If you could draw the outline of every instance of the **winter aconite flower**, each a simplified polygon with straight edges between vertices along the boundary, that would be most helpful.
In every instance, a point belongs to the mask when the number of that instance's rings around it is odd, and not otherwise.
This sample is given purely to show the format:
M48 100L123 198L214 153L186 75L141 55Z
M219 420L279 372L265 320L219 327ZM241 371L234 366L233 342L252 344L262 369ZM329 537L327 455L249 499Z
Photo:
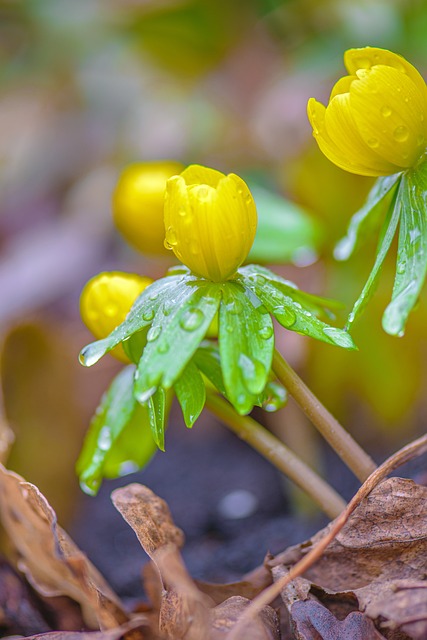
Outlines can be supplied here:
M113 214L115 225L127 241L135 248L144 253L158 255L165 254L164 241L165 236L164 221L164 198L167 179L183 171L183 165L176 161L135 162L124 169L120 176L113 194Z
M427 86L418 71L401 56L386 50L370 47L346 50L344 61L349 75L342 78L334 85L327 108L312 98L308 101L308 116L313 129L313 134L322 152L334 163L343 169L353 173L368 176L384 176L403 171L414 166L427 148Z
M98 340L107 336L119 325L123 322L137 297L153 281L149 278L140 276L136 274L129 274L121 272L104 272L97 275L87 282L82 292L80 300L80 310L83 321ZM121 361L128 362L128 359L121 346L115 349L111 353Z
M246 258L254 241L257 223L256 207L252 196L245 182L235 174L225 175L213 169L193 164L178 175L167 180L165 207L166 246L173 250L178 259L182 262L195 274L213 282L225 281L235 274Z

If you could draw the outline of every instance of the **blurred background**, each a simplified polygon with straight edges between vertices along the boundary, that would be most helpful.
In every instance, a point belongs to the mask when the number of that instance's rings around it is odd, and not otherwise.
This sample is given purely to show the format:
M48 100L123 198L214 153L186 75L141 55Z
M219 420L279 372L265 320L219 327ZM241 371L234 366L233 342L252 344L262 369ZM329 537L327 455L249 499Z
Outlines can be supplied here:
M333 262L332 247L344 233L350 217L362 203L373 181L341 172L319 153L306 117L306 102L311 95L325 102L333 84L344 72L342 56L347 47L378 46L401 53L423 73L427 73L427 2L420 0L72 0L0 1L0 362L5 416L17 434L9 465L42 488L65 524L70 522L79 492L74 466L92 412L119 364L108 357L94 369L85 370L76 363L79 350L92 338L79 319L78 302L83 284L99 271L120 269L160 278L171 261L136 254L112 227L111 194L121 170L130 162L172 159L187 164L194 162L255 179L273 192L300 206L320 231L310 259L273 267L308 291L340 299L345 305L337 322L341 327L373 264L376 238L346 264ZM381 315L391 295L394 255L390 257L377 294L353 332L360 351L353 354L279 330L280 347L321 400L379 460L422 430L426 414L427 310L425 298L412 315L404 339L388 337L381 329ZM311 432L292 404L269 421L270 426L320 467ZM189 436L203 439L204 423Z

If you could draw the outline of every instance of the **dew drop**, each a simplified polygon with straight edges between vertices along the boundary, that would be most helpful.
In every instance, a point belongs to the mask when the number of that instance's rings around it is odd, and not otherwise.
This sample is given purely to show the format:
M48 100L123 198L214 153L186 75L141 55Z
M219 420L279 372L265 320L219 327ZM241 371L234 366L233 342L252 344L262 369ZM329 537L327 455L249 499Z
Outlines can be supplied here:
M381 109L381 112L382 116L387 118L388 117L392 114L392 110L388 105L384 105Z
M166 231L166 233L165 244L166 248L172 248L177 245L177 237L175 229L171 226L170 225Z
M409 230L410 241L411 243L415 243L417 239L421 236L421 232L420 229L416 228Z
M179 208L178 215L181 217L185 217L187 213L187 210L185 208L181 208L180 210Z
M112 440L111 431L109 426L106 425L101 428L97 440L97 447L103 451L107 451L111 448Z
M395 129L393 133L393 137L396 141L400 142L404 142L408 139L409 133L409 132L408 128L404 125L400 125Z
M227 312L232 314L233 315L239 315L243 310L242 304L239 300L235 300L226 305L226 308Z
M199 328L203 322L205 318L204 314L198 307L193 309L188 309L180 320L179 325L186 331L193 331Z
M89 479L91 480L81 480L79 484L82 491L88 495L92 496L96 496L100 484L99 480L93 479Z
M265 368L262 363L255 359L252 359L244 354L240 354L238 363L244 383L249 393L257 394L261 392L265 382L265 377L266 373Z
M149 296L149 300L153 301L157 300L158 296L158 293L153 293Z
M145 322L150 322L154 317L154 309L149 309L143 313L142 317Z
M405 273L406 265L406 261L398 261L396 269L397 273L401 275Z
M147 342L153 342L158 339L161 333L162 329L160 325L155 326L151 327L147 334Z
M350 335L344 331L340 329L332 327L324 327L323 331L325 335L332 339L333 342L337 345L345 348L349 348L353 347L353 343L352 339Z
M295 324L296 320L296 314L290 309L286 307L282 306L274 307L273 314L281 325L287 328L291 327Z
M259 330L259 335L262 339L267 340L273 336L274 331L272 326L267 325L263 327Z
M246 195L245 201L247 205L250 205L253 201L252 197L250 196L252 195L248 195L247 197Z
M367 143L369 147L374 149L379 147L379 140L376 138L371 138L367 140Z
M165 343L163 343L158 346L158 352L162 354L166 354L169 350L170 348L169 344Z
M257 275L256 280L258 284L262 285L266 283L266 279L265 277L261 275Z

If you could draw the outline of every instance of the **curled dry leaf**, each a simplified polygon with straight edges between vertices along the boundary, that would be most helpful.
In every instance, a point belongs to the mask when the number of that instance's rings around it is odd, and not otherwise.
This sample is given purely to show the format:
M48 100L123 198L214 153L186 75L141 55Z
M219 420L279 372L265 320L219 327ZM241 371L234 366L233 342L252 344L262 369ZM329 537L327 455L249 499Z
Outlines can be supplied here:
M5 469L0 464L0 514L2 523L7 534L16 551L18 568L24 573L33 587L44 596L67 595L81 605L86 624L92 628L110 629L128 621L129 617L126 613L119 600L100 574L57 523L55 513L37 487L25 481L18 475Z

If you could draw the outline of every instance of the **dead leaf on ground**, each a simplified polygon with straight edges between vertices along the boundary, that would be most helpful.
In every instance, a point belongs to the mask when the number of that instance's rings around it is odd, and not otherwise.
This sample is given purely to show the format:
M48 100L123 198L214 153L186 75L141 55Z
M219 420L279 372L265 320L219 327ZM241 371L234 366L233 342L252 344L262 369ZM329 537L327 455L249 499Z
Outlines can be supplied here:
M393 629L398 626L414 640L425 640L427 636L427 581L405 580L396 580L378 584L375 582L355 592L361 608L369 617L380 620L380 627Z
M305 573L305 577L318 596L343 598L354 597L357 605L366 616L377 621L384 634L388 635L387 629L400 628L412 638L419 640L427 639L427 582L425 578L427 570L427 488L402 478L391 478L381 483L356 509L343 528L316 563ZM315 544L327 534L331 524L308 541L287 550L267 563L276 579L280 568L286 571L312 549ZM352 614L345 619L354 624L362 624L360 616L356 618ZM322 614L325 625L333 614L329 611ZM303 607L300 603L296 609L303 611Z
M319 560L306 572L305 577L315 583L334 591L343 591L354 590L367 585L374 580L411 579L423 579L427 570L427 488L404 478L391 478L381 483L357 508L336 538L332 541ZM267 564L271 567L281 564L288 566L292 565L309 552L315 544L327 534L331 524L308 541L290 548L277 556Z
M92 628L110 629L128 621L129 618L117 597L97 570L57 523L55 513L37 487L24 481L21 477L0 465L0 514L3 525L16 551L18 569L24 573L32 586L40 593L45 596L67 595L80 604L87 625Z
M243 612L250 602L250 600L246 598L238 596L233 596L213 609L211 613L211 634L208 640L226 640L228 632L232 629ZM260 613L245 626L240 637L241 640L280 640L280 633L278 617L275 611L270 607L265 607Z
M134 618L133 620L116 628L108 630L91 632L89 631L57 631L39 634L31 636L25 636L26 640L123 640L137 638L133 634L139 631L144 632L147 628L145 620ZM145 638L148 640L155 640L151 634L146 636L139 634L138 638Z

